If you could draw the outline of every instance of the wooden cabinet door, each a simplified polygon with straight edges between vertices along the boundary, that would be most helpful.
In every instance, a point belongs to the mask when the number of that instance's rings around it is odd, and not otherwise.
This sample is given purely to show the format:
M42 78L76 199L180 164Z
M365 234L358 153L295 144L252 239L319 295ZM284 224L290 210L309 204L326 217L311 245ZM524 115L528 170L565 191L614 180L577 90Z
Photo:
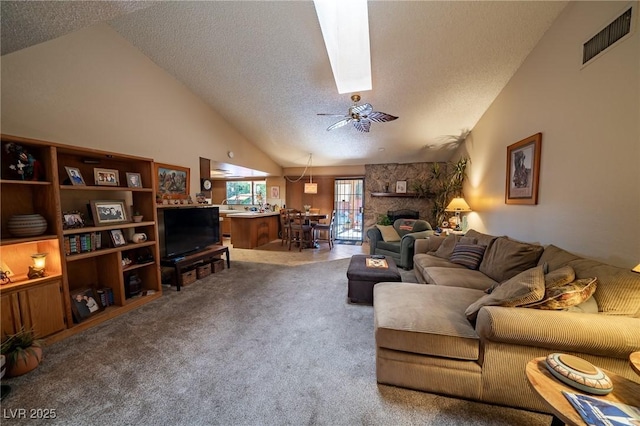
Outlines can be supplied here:
M65 329L64 312L61 289L61 281L56 280L49 283L19 292L20 309L22 318L22 322L26 329L33 327L36 332L38 337L42 338Z
M11 293L7 294L0 295L0 318L2 339L3 338L8 335L15 334L20 329L21 323L17 293Z

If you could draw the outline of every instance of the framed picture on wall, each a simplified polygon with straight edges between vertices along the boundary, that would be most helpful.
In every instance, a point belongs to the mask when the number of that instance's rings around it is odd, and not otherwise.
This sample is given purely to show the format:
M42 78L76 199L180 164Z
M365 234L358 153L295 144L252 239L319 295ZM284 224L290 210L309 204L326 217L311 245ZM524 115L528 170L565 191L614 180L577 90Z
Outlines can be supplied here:
M541 133L537 133L507 147L507 156L505 192L505 204L515 204L534 205L538 203L538 188L540 169L541 145Z
M184 167L165 164L155 163L156 183L156 194L162 199L186 199L189 194L189 189L190 169Z
M280 197L280 187L278 186L271 186L270 189L270 198L277 199L281 198Z
M396 193L401 193L403 194L407 192L407 181L401 180L403 181L397 181L396 184Z

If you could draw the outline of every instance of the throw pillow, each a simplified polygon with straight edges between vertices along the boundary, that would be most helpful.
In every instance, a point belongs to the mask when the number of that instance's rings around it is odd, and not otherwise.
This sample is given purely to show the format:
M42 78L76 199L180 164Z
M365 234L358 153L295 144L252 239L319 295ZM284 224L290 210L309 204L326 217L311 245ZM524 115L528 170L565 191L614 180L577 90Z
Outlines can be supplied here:
M526 306L532 308L550 310L558 310L565 309L572 306L578 305L590 298L596 290L597 282L597 278L588 278L584 279L579 279L565 285L552 288L546 290L544 298L540 301Z
M584 302L580 304L570 307L564 310L571 312L586 313L596 314L599 313L599 310L596 299L592 296Z
M496 287L491 293L483 296L466 309L465 314L470 321L475 321L479 310L484 306L500 306L513 307L526 305L534 303L542 299L545 293L543 267L537 266L522 272Z
M546 289L565 286L575 280L575 271L571 266L567 265L554 271L545 274L545 285Z
M380 231L383 239L386 242L394 242L401 241L401 238L395 228L391 225L386 226L384 225L376 225Z
M471 244L467 244L457 243L449 259L453 263L463 265L469 269L476 270L482 260L486 247L481 245Z
M449 259L455 247L456 243L459 238L455 235L451 235L447 236L438 248L434 254L436 256L445 259Z

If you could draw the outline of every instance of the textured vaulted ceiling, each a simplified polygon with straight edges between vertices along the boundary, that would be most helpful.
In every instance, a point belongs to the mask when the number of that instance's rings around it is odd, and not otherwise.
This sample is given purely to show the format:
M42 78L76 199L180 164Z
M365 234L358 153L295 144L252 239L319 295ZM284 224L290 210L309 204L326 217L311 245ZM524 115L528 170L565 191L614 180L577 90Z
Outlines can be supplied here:
M249 140L284 167L304 166L313 152L313 166L448 160L455 145L455 137L473 127L568 2L504 1L369 1L369 13L373 90L361 93L362 101L371 103L375 109L401 117L390 123L372 123L371 133L359 133L350 125L329 132L325 129L339 118L315 115L319 113L345 113L351 104L350 94L338 95L312 1L282 1L114 2L108 1L54 2L2 1L2 55L106 20L117 32L209 104Z

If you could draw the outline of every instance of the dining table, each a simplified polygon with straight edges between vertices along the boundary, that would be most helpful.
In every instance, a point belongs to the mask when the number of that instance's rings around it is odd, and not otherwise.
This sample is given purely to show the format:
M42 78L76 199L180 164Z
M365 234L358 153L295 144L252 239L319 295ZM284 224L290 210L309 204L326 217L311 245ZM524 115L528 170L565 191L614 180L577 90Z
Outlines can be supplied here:
M312 213L302 212L300 213L300 216L304 218L305 224L309 225L313 228L318 221L322 219L328 219L328 214ZM304 246L303 248L318 248L319 244L314 240L311 245ZM305 238L308 240L312 240L312 238ZM314 230L311 230L312 235Z

